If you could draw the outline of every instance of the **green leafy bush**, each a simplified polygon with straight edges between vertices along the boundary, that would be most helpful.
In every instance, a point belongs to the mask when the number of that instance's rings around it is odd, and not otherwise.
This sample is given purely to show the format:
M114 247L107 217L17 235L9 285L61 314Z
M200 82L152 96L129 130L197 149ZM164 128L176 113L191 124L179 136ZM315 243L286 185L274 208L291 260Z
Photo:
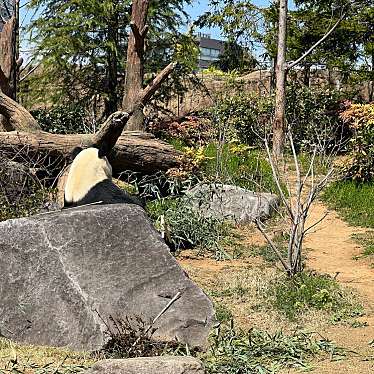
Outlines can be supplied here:
M42 129L47 132L60 134L79 133L86 133L90 130L86 120L86 112L78 106L64 106L56 106L49 109L41 109L33 110L31 113L38 122Z
M356 316L358 305L354 304L347 293L341 289L336 280L326 275L322 275L310 273L301 273L292 278L288 278L278 279L270 286L268 291L273 303L274 307L283 312L289 319L293 320L302 312L310 308L339 313L343 319L343 316L352 317Z
M357 181L371 181L374 176L374 103L369 104L350 104L346 110L341 113L341 117L347 125L348 124L353 134L349 146L349 155L343 164L347 177Z
M229 326L224 326L216 331L211 338L211 345L209 350L203 359L208 374L257 374L273 373L286 368L298 368L306 370L313 368L309 362L315 356L328 353L332 359L346 355L344 350L335 346L332 342L319 337L316 338L314 334L299 331L289 335L279 331L273 334L261 330L251 329L247 332L235 329L233 325Z
M187 248L198 247L202 250L213 251L216 255L221 256L223 251L220 245L220 240L230 232L229 227L224 221L214 218L206 218L198 214L190 205L187 201L181 198L164 198L148 203L147 208L149 214L158 229L165 232L165 240L176 250Z
M287 88L286 109L286 115L287 123L291 126L295 145L298 151L308 151L316 146L322 150L331 147L347 138L350 133L339 118L342 97L338 91L307 87L290 81ZM242 92L235 95L226 95L212 108L211 115L217 128L224 132L227 140L236 139L249 145L262 145L261 140L266 133L271 133L271 125L274 112L274 96L260 96Z
M291 127L294 141L297 150L302 151L308 151L316 145L319 152L331 149L338 144L349 137L349 131L340 119L339 114L342 108L342 95L339 91L305 86L296 82L290 81L287 88L286 109L286 117L288 125Z
M36 176L31 166L35 167L35 163L30 165L28 161L24 159L24 165L8 159L1 153L0 158L0 221L27 216L33 215L41 209L45 208L47 204L53 200L53 190L45 187L43 181Z
M255 95L242 92L235 95L226 95L212 108L211 113L212 119L222 137L222 132L227 140L238 140L249 145L257 145L262 142L258 135L262 137L270 128L270 124L274 108L273 98L269 96L265 97Z

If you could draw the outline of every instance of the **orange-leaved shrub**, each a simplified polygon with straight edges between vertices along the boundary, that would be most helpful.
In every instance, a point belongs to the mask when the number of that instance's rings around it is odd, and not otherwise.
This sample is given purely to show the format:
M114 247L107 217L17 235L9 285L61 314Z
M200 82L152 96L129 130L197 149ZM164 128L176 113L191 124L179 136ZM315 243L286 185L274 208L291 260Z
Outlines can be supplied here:
M362 182L372 181L374 178L374 103L362 104L352 104L350 102L346 109L340 115L341 119L349 126L352 132L352 136L350 140L348 157L346 159L344 167L347 177L350 179Z

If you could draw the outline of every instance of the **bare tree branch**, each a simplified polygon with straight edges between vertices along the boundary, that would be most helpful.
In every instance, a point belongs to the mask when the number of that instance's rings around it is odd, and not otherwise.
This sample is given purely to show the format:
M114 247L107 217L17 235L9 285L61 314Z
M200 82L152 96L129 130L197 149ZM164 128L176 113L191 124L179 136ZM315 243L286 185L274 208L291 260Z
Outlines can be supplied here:
M311 47L300 57L296 60L292 62L287 64L286 69L289 70L293 68L293 67L297 65L310 54L312 53L315 48L316 48L328 38L330 34L334 31L345 17L347 13L343 13L341 16L331 29L318 41Z
M291 269L290 268L284 260L276 245L273 242L261 226L261 222L257 219L255 221L256 226L263 235L267 241L270 246L273 250L282 264L285 270L286 270L289 274Z

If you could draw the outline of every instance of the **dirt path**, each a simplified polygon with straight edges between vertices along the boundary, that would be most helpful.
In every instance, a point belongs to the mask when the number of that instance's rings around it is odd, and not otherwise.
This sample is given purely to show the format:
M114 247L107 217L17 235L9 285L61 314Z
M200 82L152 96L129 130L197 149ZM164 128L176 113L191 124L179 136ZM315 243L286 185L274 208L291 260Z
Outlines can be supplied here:
M366 314L358 320L364 323L368 323L367 327L356 328L348 326L332 326L323 331L324 336L334 341L339 345L358 353L357 357L353 355L350 359L339 362L326 361L318 363L316 372L323 374L342 373L374 373L374 351L368 344L374 337L374 272L364 260L355 260L354 257L360 254L362 248L352 240L352 234L365 232L365 229L350 226L340 218L335 211L329 211L327 217L310 232L305 241L305 247L309 249L307 265L314 270L332 275L337 274L337 280L343 284L349 286L358 292L365 307ZM318 201L312 208L309 219L309 223L314 223L326 213L326 207ZM372 360L367 360L369 356Z

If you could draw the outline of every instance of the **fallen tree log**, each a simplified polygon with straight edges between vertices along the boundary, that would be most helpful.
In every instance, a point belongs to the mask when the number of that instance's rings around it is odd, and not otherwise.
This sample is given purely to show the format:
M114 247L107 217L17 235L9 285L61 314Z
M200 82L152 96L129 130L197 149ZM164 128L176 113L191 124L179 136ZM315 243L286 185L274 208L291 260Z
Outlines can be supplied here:
M112 165L114 174L117 174L126 170L131 170L143 173L153 173L158 170L165 171L169 169L181 166L183 159L182 153L181 153L165 142L158 140L151 134L139 132L125 132L119 138L114 148L109 155L109 160ZM94 136L89 134L73 134L67 135L53 134L41 131L32 133L30 132L10 131L12 132L0 132L0 151L9 151L16 156L14 158L33 157L38 159L45 158L64 161L68 160L71 153L75 147L87 147L94 143Z

